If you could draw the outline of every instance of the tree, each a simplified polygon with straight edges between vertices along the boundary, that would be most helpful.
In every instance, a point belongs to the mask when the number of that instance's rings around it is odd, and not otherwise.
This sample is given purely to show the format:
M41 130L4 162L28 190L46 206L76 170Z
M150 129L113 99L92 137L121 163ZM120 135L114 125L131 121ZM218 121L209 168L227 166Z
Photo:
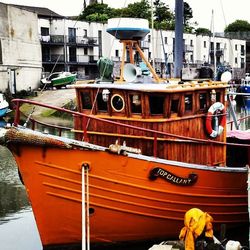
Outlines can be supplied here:
M174 16L172 12L170 11L169 6L159 0L156 0L154 3L155 10L154 13L155 20L154 27L157 29L164 29L173 30L174 28Z
M230 24L226 27L224 31L225 33L232 32L245 32L250 31L250 23L246 22L248 21L242 20L236 20L236 21Z
M192 33L194 29L195 28L191 25L190 20L191 19L193 18L193 13L192 9L187 2L184 2L184 14L183 12L184 18L184 31L187 32Z
M202 35L211 36L212 34L210 30L206 28L198 28L195 30L195 34L198 35Z
M125 9L124 12L125 16L130 17L139 18L150 19L150 6L148 2L148 0L141 0L140 2L136 2L127 6L128 7L123 9Z
M112 12L112 8L108 7L108 5L106 4L98 3L94 3L92 4L87 6L84 10L80 15L78 19L78 20L82 20L92 22L90 21L97 22L107 22L107 20L111 17L110 15Z

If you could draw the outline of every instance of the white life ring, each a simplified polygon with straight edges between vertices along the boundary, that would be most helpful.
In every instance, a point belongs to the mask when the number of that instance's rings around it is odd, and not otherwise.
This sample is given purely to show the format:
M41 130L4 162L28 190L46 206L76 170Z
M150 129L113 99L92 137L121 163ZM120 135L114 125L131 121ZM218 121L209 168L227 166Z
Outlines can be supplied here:
M210 136L214 138L222 134L223 131L226 124L226 115L225 106L220 102L216 102L209 108L206 119L206 129L209 135ZM212 119L216 112L216 111L220 111L221 113L220 117L221 115L220 123L217 130L214 130L212 126Z

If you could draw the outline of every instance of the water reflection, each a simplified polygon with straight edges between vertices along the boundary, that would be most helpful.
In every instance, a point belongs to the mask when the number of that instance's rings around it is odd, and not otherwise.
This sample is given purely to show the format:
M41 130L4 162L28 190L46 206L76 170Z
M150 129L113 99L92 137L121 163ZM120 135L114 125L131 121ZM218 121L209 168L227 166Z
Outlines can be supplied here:
M38 232L31 208L28 200L26 192L24 187L20 181L18 174L17 166L10 152L7 148L0 146L0 198L0 235L1 249L8 250L14 250L18 249L23 250L38 250L42 249L40 240Z

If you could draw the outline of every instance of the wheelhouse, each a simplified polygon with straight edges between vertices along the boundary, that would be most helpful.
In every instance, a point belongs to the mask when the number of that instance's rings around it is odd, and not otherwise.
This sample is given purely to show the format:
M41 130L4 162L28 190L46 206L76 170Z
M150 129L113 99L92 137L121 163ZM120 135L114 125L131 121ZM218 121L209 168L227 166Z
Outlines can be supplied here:
M108 147L117 140L131 147L139 148L144 155L153 155L164 159L175 160L192 163L219 165L225 162L225 145L216 145L217 150L211 154L209 144L201 141L192 140L192 138L207 140L209 136L205 128L205 122L209 108L213 103L218 102L225 104L225 91L227 85L217 82L190 82L192 83L174 84L89 84L76 86L77 93L78 109L81 113L91 115L108 120L134 126L162 132L169 133L169 136L161 136L156 139L154 133L145 132L139 129L133 129L111 124L106 125L103 122L91 120L86 121L88 140L93 143ZM75 130L78 131L78 139L82 136L83 130L83 121L76 117L75 120ZM225 142L225 134L223 134L212 140ZM157 150L154 152L152 144L157 143Z

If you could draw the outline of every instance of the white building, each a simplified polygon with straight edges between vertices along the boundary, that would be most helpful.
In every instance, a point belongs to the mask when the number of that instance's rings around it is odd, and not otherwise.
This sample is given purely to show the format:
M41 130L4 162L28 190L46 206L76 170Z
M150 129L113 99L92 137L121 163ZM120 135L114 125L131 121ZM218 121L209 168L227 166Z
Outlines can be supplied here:
M24 90L36 89L39 85L42 68L41 53L41 47L38 35L38 19L35 13L21 9L11 5L0 3L0 80L0 90L4 91L8 90L10 93L14 94L19 91Z
M0 27L0 90L4 90L9 89L12 93L23 90L34 89L38 87L42 72L68 71L77 72L80 78L94 78L98 77L97 61L102 56L110 58L118 64L120 63L122 54L122 44L112 36L106 32L107 24L85 22L63 17L46 8L0 4L0 21L2 25ZM184 48L183 59L184 65L199 66L205 63L230 65L234 70L244 70L246 61L246 40L229 39L221 37L197 36L194 34L184 34L183 38L184 42ZM163 31L155 30L150 32L141 43L141 46L144 51L147 58L155 67L157 71L163 76L168 68L168 73L172 74L174 63L174 31ZM132 24L135 22L131 19Z

